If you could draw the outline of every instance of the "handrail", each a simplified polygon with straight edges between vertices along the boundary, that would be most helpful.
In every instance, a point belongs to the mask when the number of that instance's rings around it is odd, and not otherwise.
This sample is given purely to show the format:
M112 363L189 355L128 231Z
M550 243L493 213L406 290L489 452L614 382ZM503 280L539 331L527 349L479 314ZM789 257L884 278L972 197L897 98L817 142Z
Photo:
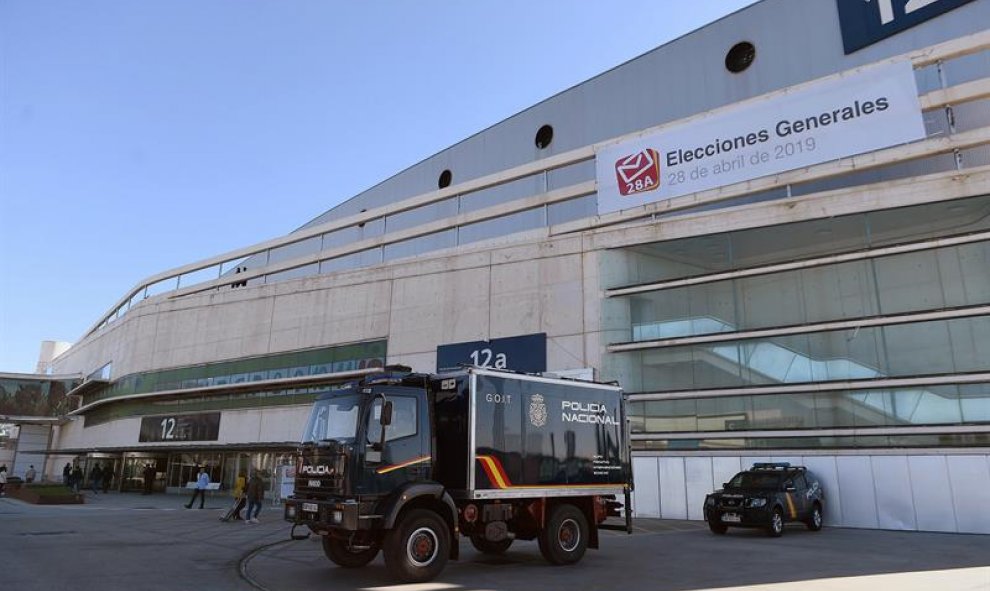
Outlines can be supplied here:
M86 331L80 339L85 339L118 316L141 292L166 281L176 280L177 286L172 292L177 296L203 291L303 266L358 251L350 248L333 249L222 278L223 265L329 233L455 197L459 197L528 177L591 160L600 148L706 117L725 109L768 100L822 80L836 79L878 64L909 60L916 69L971 54L990 48L990 29L882 60L874 63L747 99L706 112L600 142L393 203L205 259L153 275L141 281L121 298ZM547 193L529 196L474 212L420 225L415 229L387 234L360 242L361 250L403 241L442 229L454 228L468 220L472 223L593 193L588 186L596 181L588 181ZM893 154L894 148L858 156L852 164L845 159L788 174L784 173L686 196L665 202L664 212L751 193L792 183L791 179L812 180L807 176L810 169L820 169L823 178L861 169L873 162L873 166L889 163L874 157L880 154ZM928 110L983 98L990 96L990 80L980 80L930 92L918 97L924 109ZM987 143L990 136L990 127L978 133L968 132L954 135L950 138L931 138L906 145L917 148L914 156L898 152L895 162ZM564 224L561 230L570 232L615 224L662 212L654 203L655 208L637 208ZM218 279L197 284L197 288L182 290L178 284L183 276L218 267ZM836 162L846 165L836 167Z

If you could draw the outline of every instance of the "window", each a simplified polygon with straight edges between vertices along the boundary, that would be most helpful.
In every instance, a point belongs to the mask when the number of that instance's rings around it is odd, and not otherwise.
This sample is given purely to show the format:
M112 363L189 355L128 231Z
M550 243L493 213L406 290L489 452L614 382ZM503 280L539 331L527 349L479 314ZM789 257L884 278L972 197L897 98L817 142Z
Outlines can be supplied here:
M393 408L391 424L386 428L386 436L385 441L391 441L417 434L417 398L402 396L389 396L388 400L392 403ZM382 401L379 397L375 402L369 417L367 433L368 442L373 443L379 441L381 437L380 422Z
M749 42L739 42L730 49L725 58L725 66L731 73L739 73L745 70L751 65L755 58L756 50L754 45Z

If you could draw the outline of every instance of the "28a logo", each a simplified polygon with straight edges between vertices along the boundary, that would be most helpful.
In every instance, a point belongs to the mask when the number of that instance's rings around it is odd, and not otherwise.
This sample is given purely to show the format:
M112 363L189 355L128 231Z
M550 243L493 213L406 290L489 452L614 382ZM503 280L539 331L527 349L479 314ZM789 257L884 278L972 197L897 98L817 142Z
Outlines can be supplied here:
M615 169L620 195L625 196L656 190L660 185L660 156L658 152L650 147L634 154L618 159L615 164Z

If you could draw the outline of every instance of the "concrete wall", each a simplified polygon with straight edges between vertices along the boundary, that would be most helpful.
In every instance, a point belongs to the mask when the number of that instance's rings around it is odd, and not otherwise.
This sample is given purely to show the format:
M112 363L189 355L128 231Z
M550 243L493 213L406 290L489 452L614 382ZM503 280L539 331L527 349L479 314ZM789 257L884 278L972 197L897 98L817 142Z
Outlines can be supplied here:
M409 364L418 371L434 371L437 345L538 332L547 332L549 370L597 366L600 307L597 254L584 252L581 238L560 238L438 256L428 260L410 260L360 270L174 299L153 298L139 304L116 323L78 343L57 361L58 371L87 373L112 361L113 379L139 372L383 338L388 338L388 362Z
M851 455L653 456L634 457L634 508L636 516L702 520L705 495L720 487L736 473L756 462L786 462L806 466L821 479L826 495L825 522L827 526L990 534L990 454L982 453L967 454L946 450L940 454L883 453Z
M59 371L86 372L112 361L114 379L137 372L381 338L388 338L387 362L407 364L419 371L435 371L437 345L539 332L548 333L548 370L599 367L600 343L597 332L600 314L597 254L584 252L581 238L564 238L490 248L328 276L300 279L173 300L153 299L138 305L118 323L80 343L59 359ZM274 407L222 413L219 444L298 441L307 409ZM139 448L140 418L126 418L84 429L82 419L62 427L57 438L58 448L121 447Z

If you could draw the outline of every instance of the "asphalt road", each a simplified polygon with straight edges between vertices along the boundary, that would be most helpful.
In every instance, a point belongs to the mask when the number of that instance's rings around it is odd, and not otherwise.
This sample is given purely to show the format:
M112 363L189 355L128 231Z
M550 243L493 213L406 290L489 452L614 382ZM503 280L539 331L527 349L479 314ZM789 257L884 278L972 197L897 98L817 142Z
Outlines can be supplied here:
M479 555L467 541L461 542L461 561L451 562L436 581L421 585L392 585L380 556L366 568L354 570L336 568L324 557L318 540L290 541L278 507L265 507L259 525L217 521L228 499L209 499L206 510L183 510L184 496L111 494L88 497L86 506L40 507L0 498L0 588L28 591L70 588L74 591L143 590L186 590L207 591L263 589L268 591L373 589L420 590L594 590L745 591L905 590L990 591L990 536L824 528L823 532L811 533L802 526L789 526L783 538L771 539L754 530L731 530L727 536L710 535L702 522L637 520L637 531L632 535L604 531L600 550L589 550L581 564L554 568L543 561L534 542L516 542L503 557Z

